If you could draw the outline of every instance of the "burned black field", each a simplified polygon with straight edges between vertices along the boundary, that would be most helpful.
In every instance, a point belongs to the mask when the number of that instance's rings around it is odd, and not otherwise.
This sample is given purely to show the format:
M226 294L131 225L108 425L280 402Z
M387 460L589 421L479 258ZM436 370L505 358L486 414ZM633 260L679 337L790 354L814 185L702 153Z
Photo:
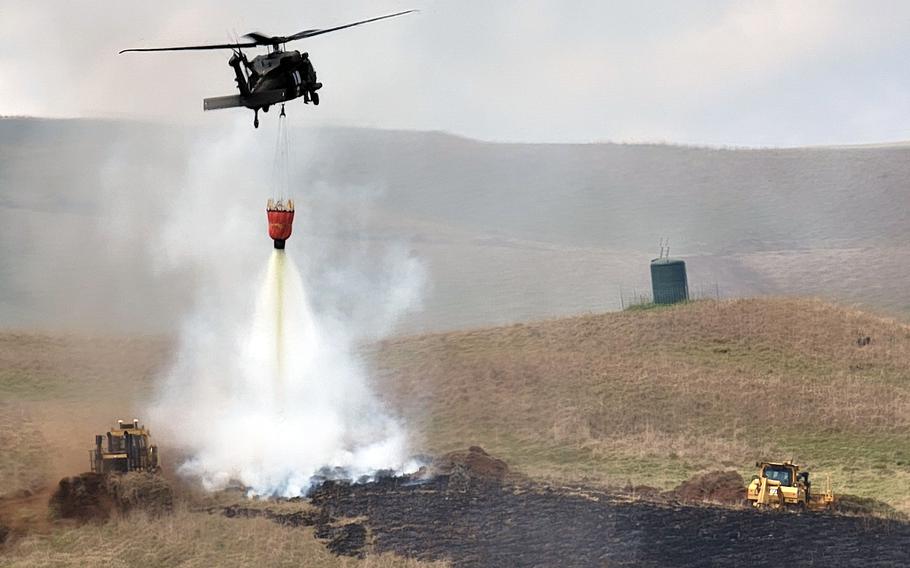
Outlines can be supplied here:
M312 496L312 502L330 517L360 517L372 536L374 550L427 560L447 559L457 566L733 566L793 564L804 566L905 566L910 564L910 523L873 518L816 513L808 514L757 512L749 509L682 505L632 500L619 494L539 486L522 486L476 481L454 484L447 477L420 484L394 478L363 485L326 484Z

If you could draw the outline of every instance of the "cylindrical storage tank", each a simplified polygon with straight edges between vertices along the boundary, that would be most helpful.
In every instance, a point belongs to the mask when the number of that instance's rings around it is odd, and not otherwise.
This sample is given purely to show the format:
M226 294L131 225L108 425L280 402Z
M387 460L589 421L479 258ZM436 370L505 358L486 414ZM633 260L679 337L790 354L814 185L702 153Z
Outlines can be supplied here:
M650 267L652 284L653 300L655 304L670 304L689 300L689 295L685 262L683 260L666 258L659 258L652 260Z

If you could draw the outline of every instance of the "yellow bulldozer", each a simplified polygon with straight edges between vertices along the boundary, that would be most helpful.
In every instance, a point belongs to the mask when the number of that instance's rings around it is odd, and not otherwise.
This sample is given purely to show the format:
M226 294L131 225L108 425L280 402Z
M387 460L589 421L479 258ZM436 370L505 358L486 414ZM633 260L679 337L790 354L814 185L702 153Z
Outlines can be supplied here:
M759 472L754 476L747 489L747 498L755 508L790 508L800 510L809 509L813 510L830 509L835 502L830 476L826 477L825 486L821 489L814 489L809 479L809 471L800 471L801 467L791 462L756 462Z
M138 418L128 422L119 419L117 426L103 435L95 435L95 448L90 451L91 471L99 474L125 473L134 471L155 473L160 470L157 446L151 443L150 432L144 425L140 426Z

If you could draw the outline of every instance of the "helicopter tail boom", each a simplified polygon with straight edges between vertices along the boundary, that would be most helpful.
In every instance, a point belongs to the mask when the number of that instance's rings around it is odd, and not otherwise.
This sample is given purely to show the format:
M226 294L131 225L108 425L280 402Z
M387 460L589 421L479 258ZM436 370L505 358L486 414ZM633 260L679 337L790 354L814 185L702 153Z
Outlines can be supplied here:
M246 97L239 95L234 95L206 98L204 100L204 111L238 107L243 107L255 109L283 102L287 100L286 92L282 89L277 89L252 94Z

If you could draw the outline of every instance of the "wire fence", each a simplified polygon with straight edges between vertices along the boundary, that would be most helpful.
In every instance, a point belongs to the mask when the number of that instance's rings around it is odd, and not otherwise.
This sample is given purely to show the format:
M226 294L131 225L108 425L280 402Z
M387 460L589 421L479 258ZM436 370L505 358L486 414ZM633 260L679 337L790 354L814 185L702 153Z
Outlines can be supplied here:
M661 304L670 304L688 301L704 300L709 299L718 300L723 297L718 283L700 284L682 286L678 288L663 286L658 292L656 303L652 288L620 288L620 305L622 310L638 308Z

